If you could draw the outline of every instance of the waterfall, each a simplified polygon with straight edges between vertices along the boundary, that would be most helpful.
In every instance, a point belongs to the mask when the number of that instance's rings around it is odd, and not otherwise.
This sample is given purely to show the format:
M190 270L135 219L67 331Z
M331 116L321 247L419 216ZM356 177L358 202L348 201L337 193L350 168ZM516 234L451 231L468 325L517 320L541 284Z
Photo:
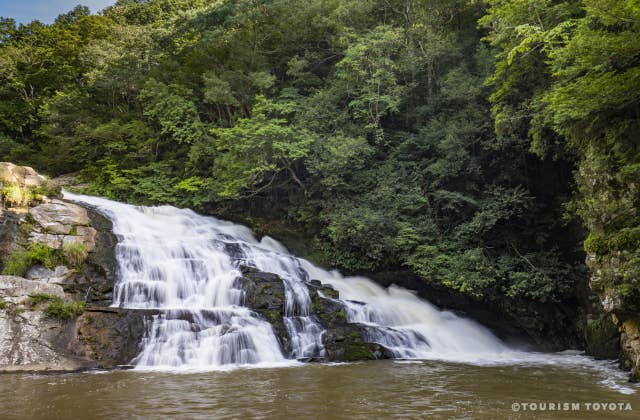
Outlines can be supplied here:
M497 360L510 350L485 328L475 322L438 309L409 290L394 286L385 289L365 277L345 277L335 271L329 272L291 254L278 242L268 237L258 241L247 227L200 215L190 210L168 206L148 207L128 205L101 198L64 192L65 198L97 209L112 221L114 234L119 238L116 247L118 270L112 306L136 309L155 309L159 311L148 324L142 350L133 363L139 368L175 369L213 369L245 365L264 366L289 364L301 357L322 357L325 350L322 343L323 328L311 312L311 300L305 283L316 279L337 289L349 321L366 325L369 341L383 345L397 358L439 359L463 361ZM241 264L281 276L285 287L284 323L291 339L291 354L283 354L271 324L243 305L243 290L236 287Z

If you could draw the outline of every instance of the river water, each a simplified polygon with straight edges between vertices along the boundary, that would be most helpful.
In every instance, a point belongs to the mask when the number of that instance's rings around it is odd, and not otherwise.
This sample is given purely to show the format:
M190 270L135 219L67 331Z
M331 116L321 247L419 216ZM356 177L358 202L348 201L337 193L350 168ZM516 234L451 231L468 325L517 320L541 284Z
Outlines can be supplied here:
M178 418L201 419L224 418L314 418L323 419L356 418L368 419L397 417L414 418L640 418L640 388L626 383L623 374L596 362L572 365L502 365L484 366L433 361L378 361L362 363L325 365L308 364L295 367L264 369L240 369L194 373L127 371L40 375L0 375L0 419L117 419L148 418L161 419ZM550 403L580 405L578 410L549 411ZM546 411L522 411L525 403L547 404ZM521 404L520 411L513 411L513 403Z

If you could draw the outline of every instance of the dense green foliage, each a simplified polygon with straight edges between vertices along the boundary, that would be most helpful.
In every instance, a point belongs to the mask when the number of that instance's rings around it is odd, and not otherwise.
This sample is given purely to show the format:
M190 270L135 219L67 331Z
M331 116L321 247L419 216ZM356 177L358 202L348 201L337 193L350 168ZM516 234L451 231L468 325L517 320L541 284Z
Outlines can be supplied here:
M590 232L584 246L589 254L595 280L594 285L601 290L612 286L620 291L629 310L640 310L640 170L640 3L636 0L591 0L569 1L530 0L518 2L492 0L488 15L481 21L492 29L489 38L501 51L492 81L496 87L493 100L498 130L519 136L528 135L534 140L532 148L540 154L549 153L560 145L579 157L579 170L576 178L579 193L570 205L581 218ZM531 66L535 65L535 79L531 78Z
M168 203L241 219L279 220L305 229L321 262L358 272L403 266L430 280L478 297L502 296L566 302L582 275L579 231L561 216L574 188L571 170L580 162L579 195L574 206L592 233L588 243L602 250L623 242L637 250L637 208L638 134L638 10L636 1L491 0L486 4L467 0L121 0L97 17L80 6L48 26L36 22L18 26L7 18L0 23L0 158L33 165L53 175L80 170L89 192L140 203ZM635 216L605 227L599 225L598 205L614 212L636 211ZM622 184L620 197L601 198L602 183ZM610 167L611 178L588 183L589 174Z

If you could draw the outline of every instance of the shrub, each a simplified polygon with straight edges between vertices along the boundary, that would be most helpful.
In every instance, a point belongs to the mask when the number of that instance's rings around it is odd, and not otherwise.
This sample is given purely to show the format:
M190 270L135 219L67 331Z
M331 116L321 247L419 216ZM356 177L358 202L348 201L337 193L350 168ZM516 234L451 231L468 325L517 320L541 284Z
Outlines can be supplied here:
M50 180L46 180L42 185L38 187L34 190L34 194L36 198L40 199L44 196L51 197L60 197L61 193L61 187L55 183Z
M5 275L24 276L29 268L33 265L32 259L28 252L23 250L19 250L13 252L4 263L4 267L2 273Z
M30 301L30 305L34 307L38 306L40 303L61 300L61 298L56 296L47 294L40 293L32 296L31 295Z
M63 253L64 257L68 264L74 267L79 267L83 264L86 259L88 255L88 247L84 243L76 242L69 243L65 243L63 246Z
M44 244L38 243L31 243L29 247L28 253L32 261L32 264L41 264L50 269L54 269L58 265L59 265L63 262L59 251L52 248Z
M44 311L46 317L64 320L76 317L82 314L85 309L85 303L78 301L66 302L60 297L47 294L37 294L32 296L31 295L30 304L34 308L43 303L48 302L48 304Z
M8 306L8 302L4 301L5 300L0 300L0 310L4 310L7 309Z
M7 184L2 189L2 198L4 202L10 205L23 207L28 205L29 201L33 200L33 195L30 189L24 188L17 184Z
M52 300L52 301L44 311L47 317L52 318L63 320L71 319L80 315L84 312L85 308L85 303L80 301L66 302L59 298Z
M38 243L31 243L28 250L17 250L12 253L4 263L3 274L7 275L24 276L29 268L36 264L41 264L50 269L52 269L63 262L60 251L51 248L44 244Z

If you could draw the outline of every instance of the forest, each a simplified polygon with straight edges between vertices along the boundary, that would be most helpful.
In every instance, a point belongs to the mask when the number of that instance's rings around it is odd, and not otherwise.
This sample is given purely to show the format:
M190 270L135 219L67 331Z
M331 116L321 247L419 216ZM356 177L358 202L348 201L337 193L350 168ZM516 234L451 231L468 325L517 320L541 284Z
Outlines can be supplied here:
M277 225L302 232L313 249L313 261L359 274L397 267L477 300L524 299L541 302L571 302L578 284L586 280L588 267L598 274L596 289L615 288L630 311L640 311L640 6L638 0L120 0L97 15L80 5L50 23L19 24L7 17L0 19L0 160L34 167L52 177L75 172L87 193L139 204L170 204L246 223L267 231Z

